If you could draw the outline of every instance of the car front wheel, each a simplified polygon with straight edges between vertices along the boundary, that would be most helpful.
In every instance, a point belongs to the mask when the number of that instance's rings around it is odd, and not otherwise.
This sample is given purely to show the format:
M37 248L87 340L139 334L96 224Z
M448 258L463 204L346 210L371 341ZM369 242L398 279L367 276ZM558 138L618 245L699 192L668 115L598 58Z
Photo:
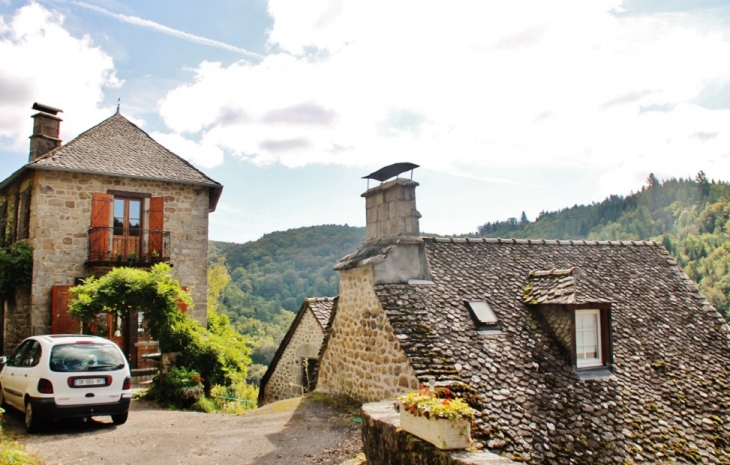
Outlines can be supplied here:
M1 384L0 387L0 407L6 409L7 407L7 405L5 401L4 392Z
M29 433L34 433L38 431L39 427L39 423L33 411L33 406L31 402L27 401L25 405L25 421L26 431Z
M125 413L114 415L111 416L112 420L115 425L120 425L125 424L128 418L128 412L125 412Z

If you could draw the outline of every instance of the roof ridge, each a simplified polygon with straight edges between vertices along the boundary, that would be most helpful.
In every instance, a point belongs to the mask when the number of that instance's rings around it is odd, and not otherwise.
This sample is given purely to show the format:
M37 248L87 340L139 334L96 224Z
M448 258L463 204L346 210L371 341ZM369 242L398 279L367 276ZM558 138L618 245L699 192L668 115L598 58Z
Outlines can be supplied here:
M309 303L326 302L330 302L334 301L335 297L309 297L304 299Z
M477 238L469 237L449 237L421 236L421 240L438 243L485 243L543 245L566 245L607 246L656 246L661 245L657 242L652 240L648 241L642 240L621 240L605 241L578 239L578 240L541 239L492 238L482 237Z

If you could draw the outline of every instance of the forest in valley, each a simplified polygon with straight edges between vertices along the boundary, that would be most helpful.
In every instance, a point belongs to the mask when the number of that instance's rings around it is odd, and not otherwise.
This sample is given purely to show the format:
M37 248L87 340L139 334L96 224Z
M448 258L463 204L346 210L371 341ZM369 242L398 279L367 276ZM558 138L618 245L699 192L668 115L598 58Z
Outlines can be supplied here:
M705 296L727 319L730 314L730 183L708 180L702 171L695 178L661 180L652 174L638 192L625 196L612 195L601 202L585 205L577 205L554 212L542 212L531 222L523 212L520 217L479 225L476 231L462 236L480 237L611 240L654 240L662 243L684 270L699 286ZM305 297L335 296L338 292L338 275L332 268L339 259L355 250L364 240L364 228L332 225L323 225L267 234L256 241L240 244L211 241L209 249L209 277L219 313L227 315L236 330L248 338L253 348L253 364L249 371L249 381L256 383L260 379Z
M270 233L255 241L239 244L211 241L209 245L209 282L213 276L218 279L220 290L217 295L217 310L228 317L233 327L240 333L247 337L252 346L252 365L249 369L249 381L257 383L264 372L301 305L305 297L330 297L338 295L339 277L332 267L339 259L352 252L365 240L365 228L335 225L323 225ZM225 281L225 285L220 285L221 280Z

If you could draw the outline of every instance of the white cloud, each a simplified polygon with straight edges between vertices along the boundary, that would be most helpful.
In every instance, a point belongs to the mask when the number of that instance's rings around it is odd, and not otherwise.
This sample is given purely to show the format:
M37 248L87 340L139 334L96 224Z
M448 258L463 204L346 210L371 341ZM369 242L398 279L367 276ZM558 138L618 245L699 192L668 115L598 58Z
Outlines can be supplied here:
M215 145L209 143L204 140L199 143L185 138L179 135L165 133L153 132L149 135L162 145L176 154L197 165L208 168L218 165L223 162L223 151Z
M12 18L0 17L0 106L0 135L11 141L13 151L23 151L28 149L28 138L32 129L30 115L33 102L38 101L64 110L61 138L67 140L112 114L112 108L99 108L105 87L118 87L121 83L115 76L113 61L106 53L92 43L89 37L74 38L63 27L63 17L56 13L52 13L35 2L16 10Z
M177 134L198 133L209 143L257 163L279 162L291 168L311 163L382 164L406 160L452 174L468 172L475 178L490 179L490 168L513 168L517 180L520 170L540 167L601 170L607 173L595 191L602 193L628 192L650 172L689 176L703 168L711 178L730 171L727 149L730 143L730 110L710 110L693 102L704 89L730 81L730 62L719 57L730 56L730 41L721 25L683 13L616 17L612 12L620 7L620 0L587 2L583 0L499 2L473 1L447 5L441 2L325 0L304 3L293 0L269 0L269 10L275 20L269 42L283 51L254 64L239 62L226 67L218 63L201 63L192 82L170 91L159 106L166 124Z

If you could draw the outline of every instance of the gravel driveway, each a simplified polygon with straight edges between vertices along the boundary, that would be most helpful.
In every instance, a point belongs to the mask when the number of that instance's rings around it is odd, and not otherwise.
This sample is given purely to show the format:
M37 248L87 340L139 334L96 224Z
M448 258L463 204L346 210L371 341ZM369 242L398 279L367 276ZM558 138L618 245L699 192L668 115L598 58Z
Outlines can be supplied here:
M6 429L19 434L19 441L26 446L27 451L38 454L49 464L282 464L340 463L360 453L362 448L360 425L354 421L359 413L328 399L297 398L275 403L241 416L164 410L143 401L134 400L128 422L121 426L112 425L110 418L104 417L84 423L77 421L58 421L36 435L25 435L22 423L22 415L11 410L5 414Z

